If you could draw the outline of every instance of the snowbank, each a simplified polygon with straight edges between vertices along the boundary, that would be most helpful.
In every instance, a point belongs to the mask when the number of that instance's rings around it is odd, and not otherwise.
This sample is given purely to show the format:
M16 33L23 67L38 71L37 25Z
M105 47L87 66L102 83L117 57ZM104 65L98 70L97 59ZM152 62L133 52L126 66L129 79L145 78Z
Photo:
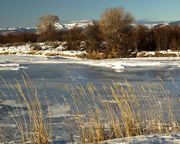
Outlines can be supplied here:
M70 105L50 105L52 106L48 106L48 113L50 114L47 116L53 118L64 117L71 115L67 113L70 111Z

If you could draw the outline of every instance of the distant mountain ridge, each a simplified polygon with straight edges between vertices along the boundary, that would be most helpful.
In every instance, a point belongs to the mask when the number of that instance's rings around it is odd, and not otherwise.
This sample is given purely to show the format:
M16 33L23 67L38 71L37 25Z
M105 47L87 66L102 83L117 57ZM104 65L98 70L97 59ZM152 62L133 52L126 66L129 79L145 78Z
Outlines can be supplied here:
M55 25L56 29L70 29L74 27L77 27L84 28L88 26L93 24L93 21L87 20L82 20L80 21L72 21L68 23L62 24L56 23ZM166 25L179 25L180 27L180 21L166 22L168 21L153 21L143 20L139 20L135 22L135 26L137 24L141 24L146 26L150 28L152 28L153 27L161 24ZM10 27L8 28L0 28L0 34L4 34L16 32L36 32L37 30L37 28L33 27L29 28L23 27Z
M156 21L142 20L138 20L134 23L136 24L140 24L146 26L150 28L160 25L169 25L176 26L180 26L180 21L171 21L173 22L165 21Z
M172 25L180 25L180 19L179 21L175 21L170 23Z
M22 27L10 27L8 28L0 28L0 34L6 34L16 32L36 32L37 30L37 28L32 27L30 28L26 27L28 28Z
M141 24L158 24L166 22L169 22L167 21L157 21L143 20L138 20L134 23Z
M55 24L55 28L59 30L62 29L70 29L74 27L77 27L84 28L88 26L93 24L93 22L88 20L82 20L80 21L72 21L68 23L62 24L57 23ZM10 27L8 28L0 28L0 34L4 34L16 32L36 32L37 30L38 29L34 27L30 28L26 27L28 28L24 27Z

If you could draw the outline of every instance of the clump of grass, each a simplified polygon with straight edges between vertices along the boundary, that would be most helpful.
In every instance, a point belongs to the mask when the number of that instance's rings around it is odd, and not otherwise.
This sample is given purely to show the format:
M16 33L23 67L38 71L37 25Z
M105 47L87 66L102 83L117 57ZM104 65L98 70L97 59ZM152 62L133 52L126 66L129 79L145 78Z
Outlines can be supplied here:
M40 45L36 43L32 43L30 46L31 50L36 51L42 50L42 49L41 45Z
M91 51L93 52L86 52L88 53L84 55L84 57L82 56L83 59L85 57L85 58L97 60L98 59L106 59L110 58L108 59L113 58L119 57L117 52L102 52L104 53L96 51Z
M76 118L74 126L77 131L76 135L79 135L79 141L82 143L94 143L115 138L121 138L140 135L158 134L167 133L174 133L180 131L180 123L176 116L173 104L173 100L162 80L157 84L149 82L145 83L140 83L135 85L125 81L124 84L118 84L114 82L112 85L104 85L100 92L93 84L89 84L85 86L80 85L75 88L72 87L67 90L72 93L73 104L71 104L73 109L73 115L84 115L84 117L79 117L77 120Z
M27 116L26 114L22 116L18 114L19 112L15 110L9 110L9 112L12 115L17 127L19 136L22 138L16 140L21 142L20 143L42 144L47 144L49 139L51 139L51 128L49 120L45 118L42 106L39 100L39 96L37 91L33 84L30 80L27 75L23 76L22 75L22 79L23 83L20 83L20 82L16 80L15 84L11 84L11 83L6 81L3 79L4 82L9 91L14 99L18 100L18 103L22 105L20 111L27 113Z

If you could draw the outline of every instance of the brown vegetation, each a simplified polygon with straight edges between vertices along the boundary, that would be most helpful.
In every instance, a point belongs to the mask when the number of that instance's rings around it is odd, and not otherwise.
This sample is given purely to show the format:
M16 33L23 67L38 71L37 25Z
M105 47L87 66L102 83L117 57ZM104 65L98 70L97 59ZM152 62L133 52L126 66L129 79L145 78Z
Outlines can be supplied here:
M180 49L180 26L166 25L161 24L151 28L141 25L132 25L133 19L134 21L132 14L120 7L116 7L105 10L101 17L99 21L94 21L93 24L85 28L80 28L76 27L69 29L55 30L54 24L58 21L58 17L53 15L40 17L38 31L40 31L39 35L36 33L24 32L16 33L12 33L5 35L0 35L0 45L15 45L30 42L32 43L37 42L55 42L57 41L66 42L65 48L68 50L86 50L88 54L87 55L88 58L98 59L105 58L126 57L137 56L133 53L144 51L152 51L169 50L167 49L179 51Z
M130 30L130 25L133 21L133 18L131 14L121 7L117 7L113 8L110 8L106 10L105 11L102 15L100 19L100 29L102 32L108 45L109 48L110 46L111 51L116 52L117 54L117 56L121 56L123 57L127 55L129 50L126 44L128 43L129 38L127 39L129 28Z
M37 34L30 32L20 32L18 33L10 33L6 35L0 35L0 44L4 44L11 43L11 45L15 43L20 43L24 42L25 43L32 42L32 43L37 41Z

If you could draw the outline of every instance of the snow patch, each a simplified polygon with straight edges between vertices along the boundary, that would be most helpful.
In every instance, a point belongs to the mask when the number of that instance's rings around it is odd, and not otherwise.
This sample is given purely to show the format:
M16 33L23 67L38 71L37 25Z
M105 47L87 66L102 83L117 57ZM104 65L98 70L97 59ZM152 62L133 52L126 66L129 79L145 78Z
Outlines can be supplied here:
M178 133L179 134L175 134L165 135L167 134L161 135L153 135L143 136L145 135L140 136L130 137L117 139L104 141L105 142L101 142L101 144L153 144L151 143L156 144L168 144L166 143L171 144L179 144L180 142L180 134Z
M47 117L53 117L54 118L61 117L65 117L69 115L68 113L70 110L70 105L51 105L53 106L48 106L48 110L49 116Z
M153 51L145 51L139 52L137 53L137 57L143 57L141 56L146 57L150 56L148 57L152 56L155 56L159 54L168 55L173 55L177 57L180 57L180 51L174 51L168 50L166 51L155 51L157 52Z

